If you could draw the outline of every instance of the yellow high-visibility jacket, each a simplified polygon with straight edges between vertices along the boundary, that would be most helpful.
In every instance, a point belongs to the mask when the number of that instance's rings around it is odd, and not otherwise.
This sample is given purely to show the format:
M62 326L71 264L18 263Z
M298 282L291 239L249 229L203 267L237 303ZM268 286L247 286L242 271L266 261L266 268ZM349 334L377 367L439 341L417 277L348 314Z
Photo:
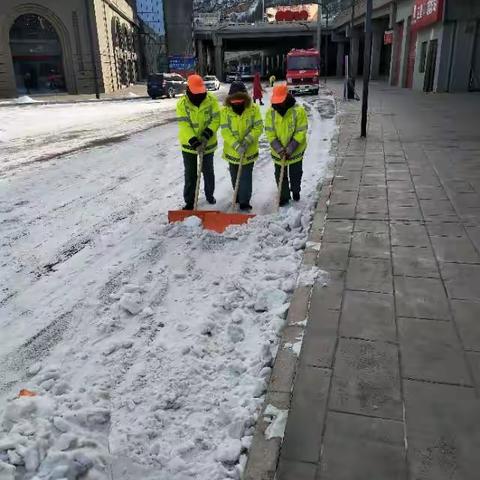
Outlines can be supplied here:
M217 99L212 93L207 93L205 100L197 107L191 103L187 95L182 96L177 103L176 109L179 126L179 138L181 145L182 151L190 153L196 153L195 149L190 146L189 141L192 137L196 137L202 142L202 133L206 128L210 128L213 133L206 146L205 153L210 153L214 152L217 146L217 133L220 123L220 107Z
M231 163L239 164L241 156L238 150L240 144L244 142L247 147L244 158L243 164L248 164L253 162L258 158L259 152L259 139L263 131L263 124L260 109L256 104L250 104L241 115L236 114L230 106L223 107L221 111L221 132L224 142L223 158Z
M307 144L307 140L308 122L306 110L301 106L296 104L287 111L283 117L272 108L267 111L265 121L265 130L267 138L270 144L277 138L285 149L292 139L297 141L299 145L288 160L286 161L286 165L296 163L302 160ZM271 153L275 163L281 164L282 160L275 150L271 147Z

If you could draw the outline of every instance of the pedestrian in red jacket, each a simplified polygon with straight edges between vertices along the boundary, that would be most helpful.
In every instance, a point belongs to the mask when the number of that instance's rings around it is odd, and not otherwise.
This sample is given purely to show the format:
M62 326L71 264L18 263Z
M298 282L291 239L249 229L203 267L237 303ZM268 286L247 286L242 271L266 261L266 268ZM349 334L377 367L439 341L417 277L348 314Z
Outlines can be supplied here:
M260 74L257 72L254 77L253 86L253 99L255 104L258 99L261 106L263 104L262 100L263 96L263 91L264 91L261 84Z

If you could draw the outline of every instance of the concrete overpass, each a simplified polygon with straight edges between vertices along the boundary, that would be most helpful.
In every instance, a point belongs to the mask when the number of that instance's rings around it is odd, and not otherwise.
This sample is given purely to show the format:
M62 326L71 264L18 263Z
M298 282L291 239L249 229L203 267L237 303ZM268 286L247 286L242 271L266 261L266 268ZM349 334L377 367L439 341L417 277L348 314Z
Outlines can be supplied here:
M262 70L280 68L281 58L290 48L310 48L316 46L317 22L265 23L258 23L251 24L222 24L212 27L199 25L195 26L194 33L197 55L201 72L205 73L209 65L213 64L215 73L221 79L224 75L224 55L226 51L264 50L268 52L262 57ZM325 47L328 41L329 33L326 29L322 27L322 39Z

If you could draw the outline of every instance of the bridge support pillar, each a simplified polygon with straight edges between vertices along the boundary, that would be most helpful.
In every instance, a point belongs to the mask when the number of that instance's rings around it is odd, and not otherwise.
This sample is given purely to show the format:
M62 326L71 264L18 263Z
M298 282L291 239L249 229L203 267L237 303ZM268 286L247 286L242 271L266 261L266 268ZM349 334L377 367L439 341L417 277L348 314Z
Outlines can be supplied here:
M207 55L205 49L205 45L203 41L199 40L197 43L197 50L198 66L199 74L203 76L207 74Z
M341 77L343 77L344 73L344 68L345 50L345 46L344 42L338 42L336 43L337 47L336 69L336 76Z
M371 71L371 79L374 80L378 79L380 74L380 67L381 53L383 42L383 36L384 32L383 29L383 25L375 25L373 30L372 41Z
M218 37L214 38L215 58L215 74L220 81L224 81L224 76L223 72L224 64L224 54L223 50L222 39Z
M355 78L358 74L359 56L359 51L360 41L358 33L354 33L353 37L351 39L351 44L350 42L351 47L350 56L351 56L350 63L352 70L353 71L348 73L354 76Z

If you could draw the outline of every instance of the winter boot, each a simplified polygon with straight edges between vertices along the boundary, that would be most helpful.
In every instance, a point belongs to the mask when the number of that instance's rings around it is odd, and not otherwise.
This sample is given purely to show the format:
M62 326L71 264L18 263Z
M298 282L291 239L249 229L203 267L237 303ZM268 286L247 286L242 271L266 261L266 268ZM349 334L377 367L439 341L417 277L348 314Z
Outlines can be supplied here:
M289 204L290 199L284 199L280 201L279 206L281 207L285 206Z
M194 205L189 203L187 203L183 208L183 210L193 210Z
M216 200L214 196L210 196L212 197L207 197L207 202L212 205L216 204Z
M293 193L292 196L293 196L293 200L297 202L300 200L300 193Z
M252 210L253 207L248 203L240 203L240 210L244 211L248 211Z

